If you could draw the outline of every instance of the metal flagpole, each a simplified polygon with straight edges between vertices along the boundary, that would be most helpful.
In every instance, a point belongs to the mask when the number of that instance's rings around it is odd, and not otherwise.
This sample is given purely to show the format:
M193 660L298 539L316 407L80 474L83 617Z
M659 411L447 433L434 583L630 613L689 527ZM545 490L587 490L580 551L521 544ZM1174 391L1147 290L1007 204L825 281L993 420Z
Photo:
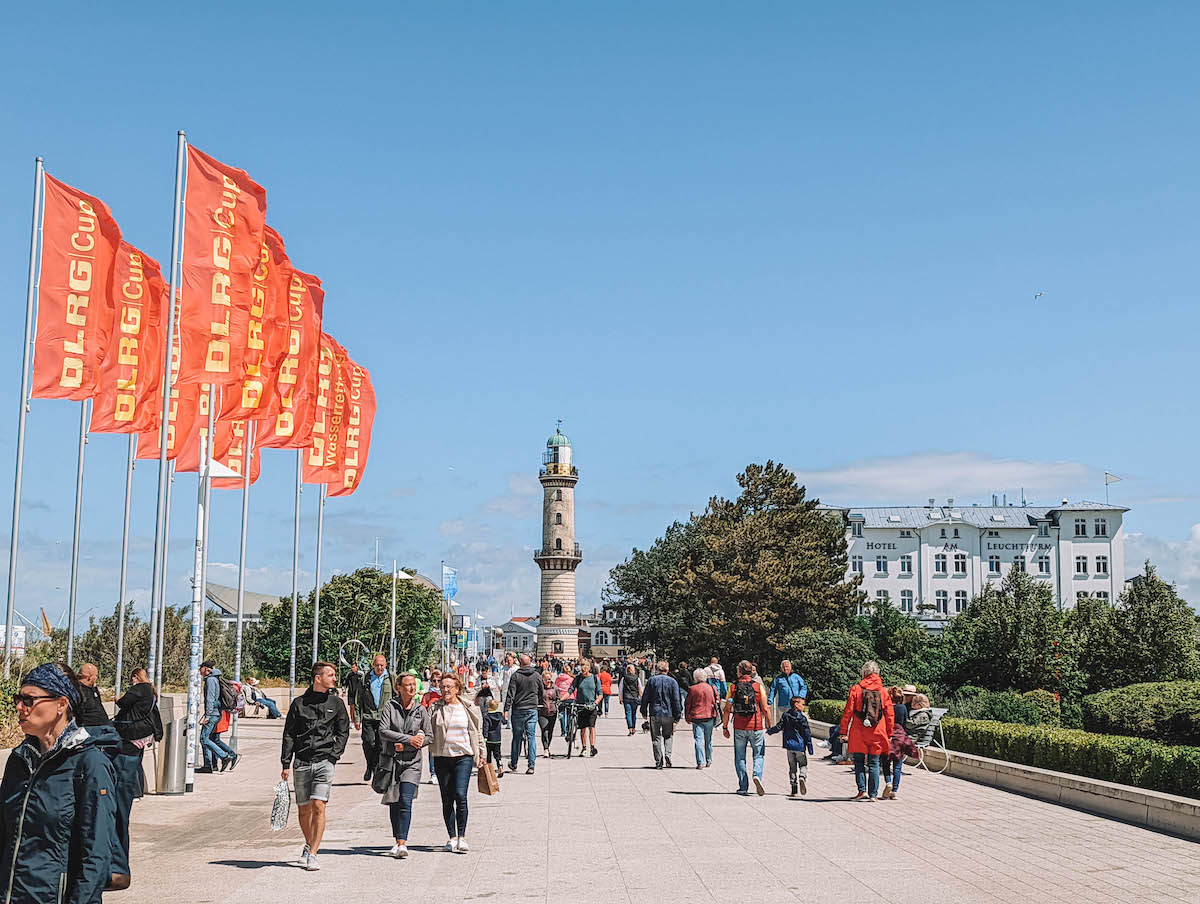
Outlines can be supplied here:
M158 585L153 592L157 592L162 602L158 612L158 618L154 625L156 632L155 648L151 652L151 656L157 655L157 671L154 677L155 684L161 696L165 639L165 611L167 607L166 578L169 555L169 544L173 495L173 485L176 478L175 472L176 462L170 461L168 469L168 481L164 530L164 541L162 555L162 566L160 571Z
M193 583L190 640L187 735L188 741L185 780L185 791L193 791L196 762L199 720L199 708L201 681L199 671L201 655L202 574L204 553L204 532L206 499L205 488L209 471L209 460L202 454L197 495L196 540L193 568ZM210 418L212 410L210 397Z
M44 183L42 158L35 158L34 201L32 215L25 326L14 481L13 510L12 514L4 648L4 677L10 677L17 566L17 560L23 469L24 444L30 388L30 361L32 349L32 334L35 311L38 241Z
M77 607L78 572L83 483L87 434L88 400L81 401L80 425L74 522L68 611L67 660L68 666L73 666L74 638Z
M172 357L175 326L175 309L180 277L180 267L183 189L186 154L186 139L184 130L177 132L177 155L172 223L170 274L170 291L164 352L163 393L161 412L158 485L156 507L156 526L152 581L151 624L153 624L163 602L165 585L162 579L166 558L165 549L166 541L165 530L168 489L168 433L172 379ZM161 690L161 661L156 652L153 633L148 662L148 671L159 676L157 687ZM159 631L158 648L162 645Z
M296 450L296 476L293 551L292 598L291 625L289 703L294 699L296 668L297 635L298 587L299 546L300 542L300 500L302 488L302 450Z
M246 449L244 460L242 513L240 542L235 639L234 666L234 681L240 684L242 680L241 671L244 607L246 549L249 492L250 488L250 469L253 451L254 433L254 422L250 421L247 428ZM238 750L238 715L235 711L232 716L231 733L233 750Z
M319 484L319 495L316 558L316 576L314 606L313 644L313 662L319 661L318 650L321 580L321 564L323 533L323 514L325 503L327 484Z
M397 593L397 561L394 559L393 570L391 619L390 636L390 655L389 662L393 671L396 669L396 615Z
M124 502L124 515L119 587L117 644L114 691L116 698L121 696L124 643L127 577L132 482L135 458L137 435L132 433L128 436L128 450L127 475Z
M200 576L201 592L200 639L201 656L203 657L206 628L205 610L207 605L207 579L211 500L211 474L203 481L204 505L204 516L202 546L203 556ZM215 452L215 423L217 399L216 385L210 383L208 405L208 429L205 454L207 460L211 466Z

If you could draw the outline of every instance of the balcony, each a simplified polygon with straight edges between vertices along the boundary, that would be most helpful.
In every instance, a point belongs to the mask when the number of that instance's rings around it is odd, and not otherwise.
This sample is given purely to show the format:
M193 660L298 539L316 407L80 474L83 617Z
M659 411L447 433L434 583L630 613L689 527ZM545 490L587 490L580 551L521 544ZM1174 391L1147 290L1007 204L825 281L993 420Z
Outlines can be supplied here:
M578 477L578 470L573 466L560 463L552 462L547 464L539 469L539 477L546 476L565 476Z
M572 549L564 549L544 548L534 552L534 560L553 558L566 559L572 559L578 561L582 560L582 553L580 545L577 542Z

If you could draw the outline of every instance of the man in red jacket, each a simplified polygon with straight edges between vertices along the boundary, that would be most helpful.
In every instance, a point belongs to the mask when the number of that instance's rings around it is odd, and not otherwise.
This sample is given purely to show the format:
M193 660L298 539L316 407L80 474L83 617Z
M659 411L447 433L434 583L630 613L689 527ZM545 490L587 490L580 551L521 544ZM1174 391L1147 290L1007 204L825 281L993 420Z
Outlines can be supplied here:
M890 754L890 740L894 725L894 714L880 677L877 662L869 661L862 668L862 680L851 688L839 727L839 733L844 743L848 740L848 749L852 756L858 792L854 799L859 800L864 798L873 803L878 796L880 771L880 756Z

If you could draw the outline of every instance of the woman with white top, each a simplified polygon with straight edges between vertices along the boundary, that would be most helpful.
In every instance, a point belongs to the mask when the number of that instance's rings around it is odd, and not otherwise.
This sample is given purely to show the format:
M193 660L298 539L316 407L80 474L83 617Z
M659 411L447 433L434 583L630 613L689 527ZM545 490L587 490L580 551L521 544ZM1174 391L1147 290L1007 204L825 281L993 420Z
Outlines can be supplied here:
M449 838L446 851L466 853L469 849L465 836L468 816L467 798L473 766L483 766L485 751L480 730L481 718L478 708L463 702L461 698L462 682L456 675L447 674L441 677L441 699L432 704L430 712L433 740L431 748L442 800L443 814Z

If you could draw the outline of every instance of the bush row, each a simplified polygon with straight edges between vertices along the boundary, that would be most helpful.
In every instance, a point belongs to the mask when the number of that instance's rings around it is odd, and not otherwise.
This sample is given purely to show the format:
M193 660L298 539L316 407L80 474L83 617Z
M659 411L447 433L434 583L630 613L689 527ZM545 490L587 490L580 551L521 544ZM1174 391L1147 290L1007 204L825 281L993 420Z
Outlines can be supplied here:
M1087 696L1082 701L1083 727L1087 730L1109 734L1143 737L1167 743L1200 746L1200 681L1180 681L1136 684Z

